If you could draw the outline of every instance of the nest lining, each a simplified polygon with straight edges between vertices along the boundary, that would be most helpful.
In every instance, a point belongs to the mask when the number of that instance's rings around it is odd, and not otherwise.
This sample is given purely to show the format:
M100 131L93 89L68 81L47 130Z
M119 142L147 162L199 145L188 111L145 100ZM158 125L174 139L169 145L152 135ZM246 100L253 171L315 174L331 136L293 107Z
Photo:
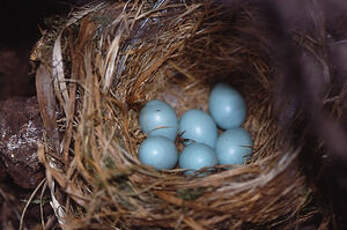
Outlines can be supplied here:
M126 2L117 1L113 3L102 3L90 6L76 13L55 35L44 38L36 49L40 51L41 66L49 72L54 84L43 94L38 86L38 95L43 95L40 104L47 131L47 140L40 156L47 169L47 176L54 199L57 195L66 212L58 216L64 229L100 229L113 227L123 229L130 229L136 227L184 229L237 229L249 223L259 226L276 226L300 220L299 214L310 199L310 191L297 164L297 153L299 149L291 145L276 122L272 102L274 76L266 50L261 41L261 35L255 34L252 12L247 7L238 12L230 13L216 2L194 1L144 1ZM179 169L159 171L141 164L137 157L137 149L146 136L140 130L138 119L140 108L150 99L159 98L171 104L179 115L190 108L207 109L207 99L212 86L219 81L225 81L237 88L246 99L248 111L247 119L244 126L252 135L254 142L254 153L248 163L228 171L217 165L217 172L206 177L184 176ZM58 115L50 112L45 100L57 101ZM44 44L51 44L54 36L54 47L48 48ZM59 186L54 188L56 182Z

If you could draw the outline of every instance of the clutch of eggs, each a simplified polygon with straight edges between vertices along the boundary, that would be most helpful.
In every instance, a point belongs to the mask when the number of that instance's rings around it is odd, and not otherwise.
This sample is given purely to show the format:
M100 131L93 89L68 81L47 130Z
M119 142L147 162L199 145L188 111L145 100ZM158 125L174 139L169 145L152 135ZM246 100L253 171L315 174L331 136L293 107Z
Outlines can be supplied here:
M244 164L248 157L251 156L253 143L250 134L244 129L240 127L245 120L246 116L246 104L241 94L235 89L229 85L224 83L219 83L212 89L208 103L208 108L209 114L203 111L196 109L190 109L183 114L180 120L178 120L176 113L170 105L160 100L151 100L143 107L140 113L140 125L143 132L149 136L142 143L139 148L139 158L142 163L153 167L158 170L175 168L177 164L180 168L187 169L186 174L190 174L197 170L206 167L212 167L218 164ZM184 147L183 152L179 154L176 147L175 142L177 135L180 135L183 140ZM217 126L224 131L219 137Z

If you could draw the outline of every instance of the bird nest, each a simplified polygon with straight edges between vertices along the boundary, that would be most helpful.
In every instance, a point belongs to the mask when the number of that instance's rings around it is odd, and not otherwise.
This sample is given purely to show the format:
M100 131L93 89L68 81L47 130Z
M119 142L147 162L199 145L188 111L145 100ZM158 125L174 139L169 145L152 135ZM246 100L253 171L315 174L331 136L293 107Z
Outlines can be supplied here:
M39 146L39 156L45 167L52 198L51 204L63 229L230 229L283 226L290 227L311 215L307 207L311 192L299 167L298 153L301 147L293 145L279 124L274 109L273 97L276 75L270 62L268 49L254 27L255 19L251 7L242 7L237 12L226 9L216 1L120 1L96 3L78 10L43 36L33 53L32 59L41 62L36 75L37 93L46 132L44 143ZM207 110L208 96L212 86L219 81L227 82L241 92L247 104L248 112L244 128L250 132L254 141L254 153L245 165L235 166L227 170L222 166L216 166L215 172L209 175L203 174L186 175L179 169L158 171L139 162L138 155L139 144L147 137L141 132L139 124L139 111L146 102L152 99L160 99L171 105L179 115L191 108Z

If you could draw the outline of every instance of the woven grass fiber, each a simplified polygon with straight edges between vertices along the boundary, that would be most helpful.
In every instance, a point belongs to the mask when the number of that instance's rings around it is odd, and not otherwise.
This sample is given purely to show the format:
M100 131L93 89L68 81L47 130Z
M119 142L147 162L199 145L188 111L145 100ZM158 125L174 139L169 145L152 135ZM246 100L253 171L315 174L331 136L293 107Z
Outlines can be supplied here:
M74 12L68 18L61 21L42 37L33 53L32 59L41 62L36 75L37 94L46 131L45 141L39 148L40 159L46 167L47 181L51 191L52 205L62 229L253 229L290 228L313 215L315 210L306 208L311 199L311 191L307 185L298 163L299 146L293 146L286 136L275 116L273 98L276 75L270 62L268 48L263 41L263 36L254 28L256 11L246 5L238 11L228 11L216 1L151 1L116 1L95 3ZM243 126L250 132L254 141L254 153L246 164L227 170L222 166L216 166L216 171L208 176L193 175L188 177L179 169L157 171L140 163L137 154L140 143L146 138L139 128L139 111L148 100L161 99L172 105L179 115L191 108L207 110L208 95L213 85L221 81L228 82L245 96L248 110L247 119Z

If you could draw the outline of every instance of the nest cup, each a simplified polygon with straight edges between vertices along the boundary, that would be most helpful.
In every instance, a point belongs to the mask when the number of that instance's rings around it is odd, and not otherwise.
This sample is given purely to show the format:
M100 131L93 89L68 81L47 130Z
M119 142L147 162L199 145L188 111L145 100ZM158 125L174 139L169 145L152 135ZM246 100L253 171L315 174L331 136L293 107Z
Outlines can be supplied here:
M235 12L222 7L218 1L138 1L130 2L116 1L112 3L97 3L78 10L70 17L42 37L33 53L33 59L42 61L36 76L37 93L46 130L45 143L39 149L40 158L46 168L47 178L52 194L52 205L63 229L231 229L259 227L291 226L310 216L305 208L310 200L310 191L298 165L297 155L298 149L290 144L277 122L272 100L275 78L266 47L255 29L253 11L246 6ZM248 110L247 119L243 126L250 132L254 141L254 153L245 165L235 166L229 171L218 165L215 172L206 176L185 176L180 169L157 171L140 163L137 155L140 143L145 139L138 122L140 110L149 99L160 99L173 106L179 116L188 109L201 109L207 111L209 91L219 81L227 82L240 91L245 98Z

